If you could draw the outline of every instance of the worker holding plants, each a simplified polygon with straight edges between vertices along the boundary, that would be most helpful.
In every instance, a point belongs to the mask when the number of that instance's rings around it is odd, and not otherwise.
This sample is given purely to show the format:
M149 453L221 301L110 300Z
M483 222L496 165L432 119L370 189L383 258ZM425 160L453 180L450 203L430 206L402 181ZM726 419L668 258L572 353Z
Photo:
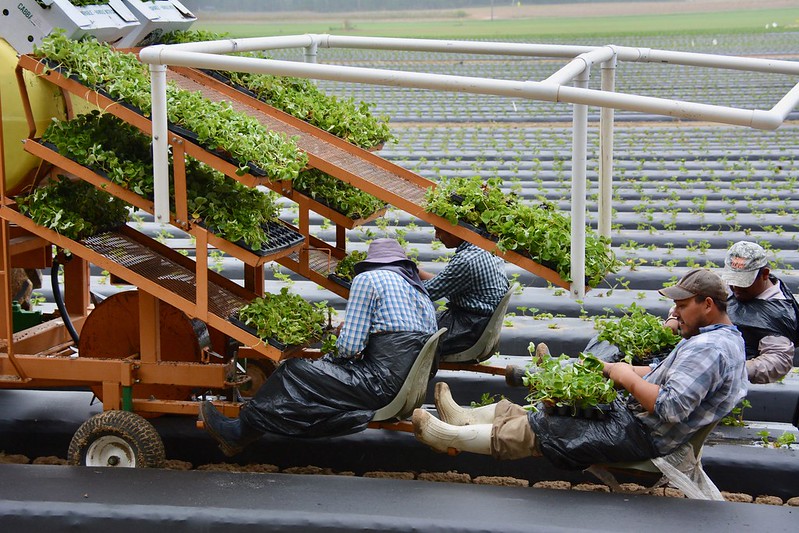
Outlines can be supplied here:
M668 455L690 439L695 432L727 415L746 394L747 388L743 339L726 314L727 287L718 275L706 269L692 269L676 285L660 290L661 294L675 301L674 315L678 321L683 339L667 357L653 368L593 360L593 364L620 389L629 394L619 393L605 419L554 416L539 408L529 411L506 400L473 409L463 409L453 401L446 383L437 383L435 401L441 421L420 408L413 413L413 422L416 438L441 453L450 449L491 455L498 459L512 459L542 455L559 467L581 469L593 464L643 460Z
M504 270L504 261L490 253L440 228L436 228L435 237L448 248L455 248L455 253L443 270L436 275L420 269L420 276L433 301L444 298L448 300L445 310L438 313L437 320L439 328L447 328L447 332L441 337L439 345L439 355L442 360L447 361L447 355L462 352L475 344L482 334L505 293L509 290L510 285Z
M731 320L742 333L745 343L747 360L746 365L749 381L753 383L767 383L781 380L793 367L795 345L799 337L799 307L793 295L783 282L770 273L765 250L755 242L741 241L730 246L725 259L725 267L720 276L730 285L731 293L728 302L728 312Z
M400 390L416 358L430 335L436 331L435 310L419 276L414 262L409 259L398 242L392 239L375 239L368 247L366 259L356 264L344 321L336 345L336 352L317 359L291 358L282 363L256 393L252 400L243 406L237 419L226 418L208 400L201 405L200 416L206 429L228 457L234 455L267 432L295 437L317 437L350 434L365 429L377 410L391 402Z

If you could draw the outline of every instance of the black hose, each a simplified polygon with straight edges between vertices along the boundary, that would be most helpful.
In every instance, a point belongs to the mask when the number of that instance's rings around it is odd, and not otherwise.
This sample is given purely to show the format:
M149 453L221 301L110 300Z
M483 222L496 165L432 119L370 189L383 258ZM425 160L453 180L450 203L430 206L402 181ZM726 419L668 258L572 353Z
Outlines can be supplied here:
M52 291L55 302L67 329L76 346L79 344L79 336L71 321L65 306L58 281L58 276L61 264L54 258L52 265L50 274Z

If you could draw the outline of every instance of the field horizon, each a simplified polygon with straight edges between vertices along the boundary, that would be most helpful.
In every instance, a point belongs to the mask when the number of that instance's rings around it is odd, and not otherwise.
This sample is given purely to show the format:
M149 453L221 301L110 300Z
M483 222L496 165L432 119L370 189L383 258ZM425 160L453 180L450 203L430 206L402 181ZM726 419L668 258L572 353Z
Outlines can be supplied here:
M194 28L242 37L322 33L342 35L453 39L506 39L619 35L640 35L783 32L799 30L799 6L793 1L778 0L759 2L748 0L695 0L693 1L615 2L560 4L544 4L420 11L416 10L354 13L314 13L306 12L250 13L209 11L199 13Z

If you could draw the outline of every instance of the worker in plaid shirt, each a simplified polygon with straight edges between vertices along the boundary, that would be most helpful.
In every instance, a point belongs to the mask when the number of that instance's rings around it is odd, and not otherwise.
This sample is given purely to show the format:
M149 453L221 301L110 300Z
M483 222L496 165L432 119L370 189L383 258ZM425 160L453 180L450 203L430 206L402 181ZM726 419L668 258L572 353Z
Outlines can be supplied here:
M490 253L440 228L436 228L435 236L448 248L455 248L455 253L443 270L436 275L420 269L419 274L432 300L448 299L446 309L437 315L438 328L447 328L447 332L441 337L439 345L439 355L441 360L446 361L448 354L454 354L470 348L479 339L501 299L509 289L510 285L504 270L504 261Z
M337 350L318 359L288 358L271 374L252 399L242 407L238 418L227 418L208 400L201 405L200 416L208 433L216 440L225 456L234 456L266 433L298 437L319 437L351 434L365 429L377 410L389 404L399 392L424 344L436 330L435 310L416 268L396 239L375 239L369 246L366 259L356 264L345 320L336 343Z

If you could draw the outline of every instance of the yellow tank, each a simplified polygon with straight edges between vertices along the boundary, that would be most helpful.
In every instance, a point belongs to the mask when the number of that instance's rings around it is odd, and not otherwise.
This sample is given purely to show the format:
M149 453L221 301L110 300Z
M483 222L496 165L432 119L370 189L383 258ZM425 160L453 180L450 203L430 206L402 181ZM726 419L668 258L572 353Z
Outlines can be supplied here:
M21 140L28 137L29 130L15 73L17 62L17 52L5 39L0 38L0 94L2 109L2 126L3 144L5 151L5 185L7 194L12 195L24 189L31 181L40 161L23 150ZM37 128L37 136L41 135L53 117L64 119L66 115L66 106L60 91L51 84L39 79L30 72L24 71L24 78Z

